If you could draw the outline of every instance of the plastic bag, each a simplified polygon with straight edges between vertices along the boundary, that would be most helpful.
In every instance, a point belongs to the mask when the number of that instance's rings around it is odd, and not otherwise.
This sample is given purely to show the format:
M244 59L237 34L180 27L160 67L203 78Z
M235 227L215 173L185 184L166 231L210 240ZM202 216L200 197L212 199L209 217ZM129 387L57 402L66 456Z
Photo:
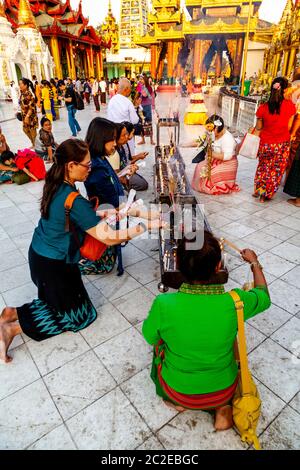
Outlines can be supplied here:
M242 143L239 151L239 155L252 159L256 159L258 154L260 143L260 139L258 136L251 134L247 133Z

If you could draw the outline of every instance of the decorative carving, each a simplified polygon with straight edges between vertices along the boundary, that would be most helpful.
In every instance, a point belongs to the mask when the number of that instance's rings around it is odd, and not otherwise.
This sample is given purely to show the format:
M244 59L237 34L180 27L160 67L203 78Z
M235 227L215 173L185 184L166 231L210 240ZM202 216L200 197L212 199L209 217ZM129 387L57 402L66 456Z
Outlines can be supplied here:
M3 60L2 67L2 75L5 87L6 86L8 86L10 82L8 74L8 66L6 60Z

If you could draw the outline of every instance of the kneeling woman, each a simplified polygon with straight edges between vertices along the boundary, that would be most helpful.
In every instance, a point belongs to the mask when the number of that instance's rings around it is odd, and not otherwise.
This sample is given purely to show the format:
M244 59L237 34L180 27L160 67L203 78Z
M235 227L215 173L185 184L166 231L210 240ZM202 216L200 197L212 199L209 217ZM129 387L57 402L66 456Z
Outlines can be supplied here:
M211 173L210 178L205 175L208 163L207 158L205 161L198 164L195 170L192 185L193 189L200 192L212 195L216 195L229 194L233 192L238 192L240 189L236 183L236 179L238 167L238 161L236 155L236 143L234 138L229 131L225 129L224 121L220 116L214 115L209 118L206 124L212 124L214 127L215 141L213 144L212 154Z
M5 308L0 317L0 358L6 362L12 361L7 354L8 349L14 337L23 332L33 340L42 341L68 331L76 332L89 326L97 318L97 313L83 284L78 264L80 257L80 247L86 233L110 246L116 245L129 240L152 228L159 228L159 220L147 221L125 230L115 231L105 222L106 213L96 214L88 201L79 195L75 200L68 217L65 211L65 204L69 195L76 191L75 181L85 181L90 171L91 161L88 145L80 140L70 139L61 144L56 151L54 164L47 174L41 205L41 218L37 228L34 233L29 252L29 262L32 280L38 289L38 299L18 308ZM69 217L71 231L66 230L66 222Z
M180 270L186 280L177 293L158 296L154 302L148 316L143 325L143 334L147 342L154 346L154 357L151 377L156 386L156 393L169 405L180 411L187 409L202 410L216 410L215 428L223 431L232 427L232 410L230 405L238 383L238 367L235 359L234 348L237 332L237 315L234 303L230 294L225 292L223 285L211 285L210 279L221 266L221 252L219 243L209 232L205 232L203 248L199 250L193 250L186 246L185 238L180 244L178 253ZM236 290L244 304L244 315L247 320L270 307L270 300L265 279L255 253L250 250L245 250L241 253L245 261L250 262L254 276L255 288L248 292L236 288Z

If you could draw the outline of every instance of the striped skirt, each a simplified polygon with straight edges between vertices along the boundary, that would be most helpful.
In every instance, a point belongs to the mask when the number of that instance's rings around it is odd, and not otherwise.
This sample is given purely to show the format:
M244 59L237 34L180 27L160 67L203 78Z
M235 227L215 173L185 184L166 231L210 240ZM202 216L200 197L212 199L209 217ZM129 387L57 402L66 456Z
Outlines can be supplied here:
M212 164L211 175L211 179L201 176L203 171L207 165L207 160L198 164L195 171L192 183L193 189L199 192L212 195L217 195L228 194L240 191L239 187L236 183L237 172L238 168L238 162L237 157L233 157L231 160L223 161L214 159Z

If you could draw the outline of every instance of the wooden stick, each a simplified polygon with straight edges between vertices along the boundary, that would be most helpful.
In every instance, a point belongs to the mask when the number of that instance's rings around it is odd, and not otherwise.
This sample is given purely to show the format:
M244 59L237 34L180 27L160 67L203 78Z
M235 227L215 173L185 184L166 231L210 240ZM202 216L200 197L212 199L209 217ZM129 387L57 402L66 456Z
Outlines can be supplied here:
M223 242L233 249L233 250L238 252L240 255L241 251L235 244L231 242L226 239L223 239Z

